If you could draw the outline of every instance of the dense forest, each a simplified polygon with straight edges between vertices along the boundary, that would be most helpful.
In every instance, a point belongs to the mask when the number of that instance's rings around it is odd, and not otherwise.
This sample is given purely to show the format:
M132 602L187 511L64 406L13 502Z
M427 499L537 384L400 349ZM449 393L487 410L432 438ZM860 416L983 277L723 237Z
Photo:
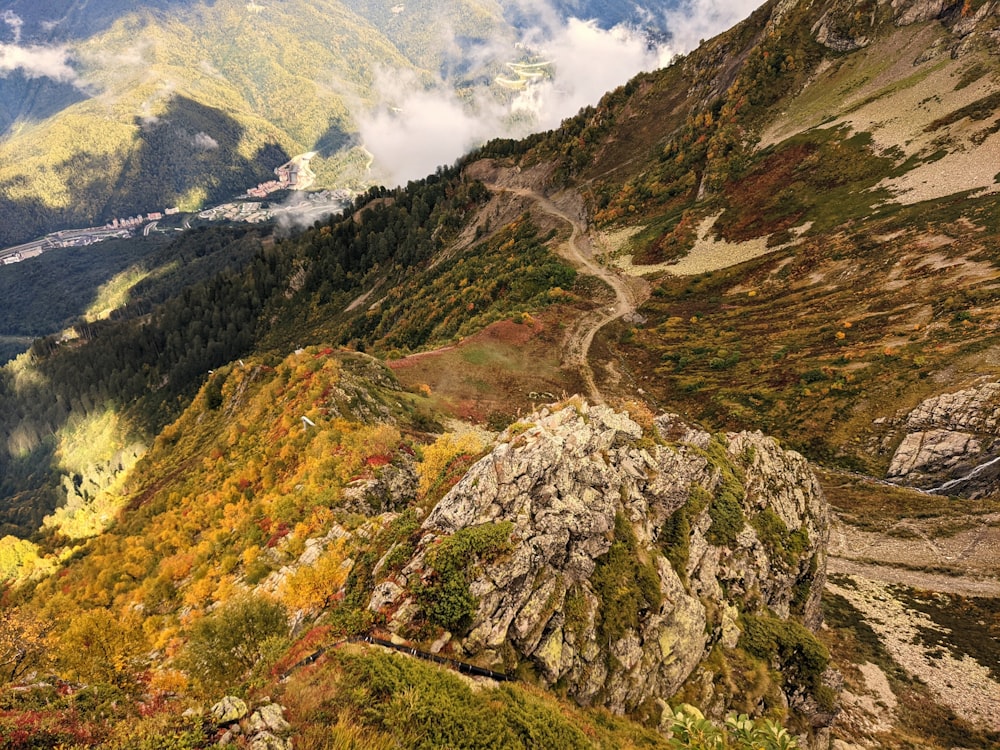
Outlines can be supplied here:
M181 412L210 371L259 350L281 357L299 347L324 342L357 348L404 352L438 342L447 342L499 317L544 302L549 288L571 286L576 273L551 255L528 218L500 228L468 251L428 269L428 264L490 195L480 182L465 182L456 168L399 189L372 188L347 212L292 238L264 241L255 229L203 229L187 233L149 258L150 269L172 257L173 265L165 273L142 276L109 320L77 319L69 342L60 334L37 339L27 354L8 364L0 378L3 433L14 448L1 456L4 531L27 535L65 498L55 461L67 422L111 411L119 417L122 434L146 442ZM388 294L376 308L344 312L353 298L379 284ZM466 292L427 315L427 302L461 280ZM74 474L77 488L104 480Z

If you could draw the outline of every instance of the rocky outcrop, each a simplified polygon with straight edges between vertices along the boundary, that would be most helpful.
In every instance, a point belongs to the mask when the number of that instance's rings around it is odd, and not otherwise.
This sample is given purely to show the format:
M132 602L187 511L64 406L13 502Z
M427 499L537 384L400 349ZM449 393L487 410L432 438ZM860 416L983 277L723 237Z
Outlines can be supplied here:
M291 738L292 726L285 720L283 707L266 699L264 703L251 713L249 705L243 700L234 696L227 696L212 707L210 714L219 731L216 744L220 746L236 745L254 750L291 750L293 746Z
M1000 456L1000 382L985 382L960 391L933 396L920 404L901 421L903 436L895 450L886 475L892 481L929 490L943 490L972 497L995 491L1000 464L995 472L990 470L990 462Z
M601 704L619 712L632 710L646 701L673 696L717 643L735 647L741 631L740 613L796 614L813 627L819 624L819 598L824 580L828 509L806 461L758 432L711 436L667 414L643 428L628 416L605 407L576 404L515 424L502 435L496 448L473 467L424 519L415 553L399 574L379 583L370 603L394 633L435 638L456 656L505 671L529 663L544 684L561 684L581 704ZM461 564L474 605L464 626L443 640L429 627L420 592L440 578L435 556L452 539L482 529L502 529L506 538L493 555L469 545Z
M857 12L856 4L848 0L835 0L812 28L813 35L817 42L834 51L842 53L855 51L869 45L873 38L877 16L875 12L861 16Z

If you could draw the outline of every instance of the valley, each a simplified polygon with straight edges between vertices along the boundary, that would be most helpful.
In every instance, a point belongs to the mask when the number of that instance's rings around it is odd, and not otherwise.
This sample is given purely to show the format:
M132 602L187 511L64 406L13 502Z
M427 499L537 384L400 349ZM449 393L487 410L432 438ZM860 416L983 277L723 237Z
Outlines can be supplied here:
M362 185L357 169L374 165L343 118L336 127L352 193L341 212L300 223L215 224L103 243L100 269L78 248L57 249L2 269L9 346L32 345L0 370L0 739L18 750L41 746L132 748L399 748L986 749L1000 744L1000 488L1000 226L995 169L1000 7L991 0L956 3L771 2L661 69L640 73L548 131L484 141L453 164L396 187ZM344 28L336 40L315 37L316 14L284 4L251 12L222 1L196 7L206 20L244 19L222 58L207 41L198 86L212 86L225 107L203 105L191 89L151 107L138 136L152 147L122 168L138 180L162 148L202 144L197 169L226 179L196 179L176 194L202 204L239 183L264 189L275 166L291 177L290 153L325 153L315 136L350 77L277 116L223 91L238 68L283 78L337 43L358 66L399 55L421 76L448 62L414 27L422 5L321 4ZM469 35L452 39L474 49L478 32L507 18L491 4L452 3L443 12ZM253 69L241 44L263 46L270 22L299 13L281 29L282 65ZM416 98L373 119L413 155ZM149 30L183 34L162 7L143 9ZM519 67L503 96L537 84L537 69ZM101 33L123 35L133 16L111 19ZM318 184L332 175L320 156L310 161ZM504 74L487 66L462 73L478 81Z

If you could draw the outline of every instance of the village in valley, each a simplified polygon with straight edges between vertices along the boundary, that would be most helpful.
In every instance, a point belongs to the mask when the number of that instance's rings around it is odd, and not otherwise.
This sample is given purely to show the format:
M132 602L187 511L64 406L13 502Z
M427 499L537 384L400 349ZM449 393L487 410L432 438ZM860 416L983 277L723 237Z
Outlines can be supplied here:
M253 223L285 220L298 224L308 223L343 210L353 200L353 193L345 189L306 192L315 183L315 175L309 168L309 162L315 155L315 151L297 156L275 169L276 179L259 184L230 202L202 210L197 214L197 218L206 221L231 221ZM51 249L85 246L111 239L132 237L140 231L146 236L155 231L179 231L190 226L191 217L184 220L183 226L159 229L158 224L165 218L181 214L180 208L173 207L148 213L113 219L103 226L60 230L33 241L0 250L0 265L11 265L40 255ZM265 202L258 200L283 191L294 191L287 200Z

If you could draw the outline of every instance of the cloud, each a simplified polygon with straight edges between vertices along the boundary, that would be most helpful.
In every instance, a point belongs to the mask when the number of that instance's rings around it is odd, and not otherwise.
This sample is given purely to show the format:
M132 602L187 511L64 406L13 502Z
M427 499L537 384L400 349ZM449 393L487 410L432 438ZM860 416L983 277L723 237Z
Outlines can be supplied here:
M759 0L680 0L678 5L664 14L665 26L671 35L671 45L679 53L686 53L694 49L704 40L711 38L728 29L751 14L760 5Z
M47 77L60 82L78 83L78 75L69 64L70 54L66 47L58 46L50 47L33 45L29 46L20 46L16 44L0 44L0 76L4 77L14 71L20 71L29 78Z
M18 44L20 41L23 24L23 20L13 12L9 10L5 10L0 16L0 21L2 21L12 30L14 39L13 38L14 44Z
M443 82L428 89L420 84L415 75L409 72L384 71L375 82L383 105L359 116L359 127L365 147L375 156L375 167L387 181L397 183L425 176L435 170L437 166L454 162L459 156L502 128L503 109L498 105L491 107L487 101L469 104L462 102L451 87Z
M379 106L357 116L362 141L374 156L377 178L396 184L428 175L441 165L450 164L467 151L494 137L522 137L530 132L552 128L637 73L662 66L672 55L669 49L651 48L645 36L622 28L605 30L592 23L572 19L560 25L552 13L545 15L545 24L528 29L520 46L534 50L552 64L553 79L535 82L507 101L485 88L467 89L460 99L452 83L441 78L428 87L409 72L385 71L375 81ZM487 49L496 55L494 61L511 60L514 53L510 45L499 39L494 46L475 50L478 57ZM542 2L535 9L542 12L547 6Z
M677 55L692 51L700 42L729 28L753 12L760 0L679 0L679 5L661 14L661 24L650 14L650 26L667 28L670 42L653 46L645 33L624 27L603 30L597 24L574 18L564 19L548 0L514 0L519 11L532 25L522 30L516 53L508 40L498 39L464 53L477 69L511 60L529 50L551 63L552 77L533 82L504 104L498 96L482 88L467 89L460 99L452 82L442 78L427 87L411 74L385 70L376 83L376 96L380 104L357 115L362 141L375 158L376 177L393 184L428 175L438 166L452 163L470 149L493 137L522 137L530 132L552 128L640 72L664 67Z
M193 136L192 143L197 150L204 151L214 150L219 148L219 145L217 141L205 132L199 132Z
M669 48L661 47L651 48L643 35L622 27L606 30L600 28L594 23L571 18L552 38L540 45L543 56L552 62L554 73L553 79L531 86L514 100L514 109L532 113L536 119L538 129L552 128L587 105L596 104L602 95L627 81L639 72L656 69L668 63L673 54Z

